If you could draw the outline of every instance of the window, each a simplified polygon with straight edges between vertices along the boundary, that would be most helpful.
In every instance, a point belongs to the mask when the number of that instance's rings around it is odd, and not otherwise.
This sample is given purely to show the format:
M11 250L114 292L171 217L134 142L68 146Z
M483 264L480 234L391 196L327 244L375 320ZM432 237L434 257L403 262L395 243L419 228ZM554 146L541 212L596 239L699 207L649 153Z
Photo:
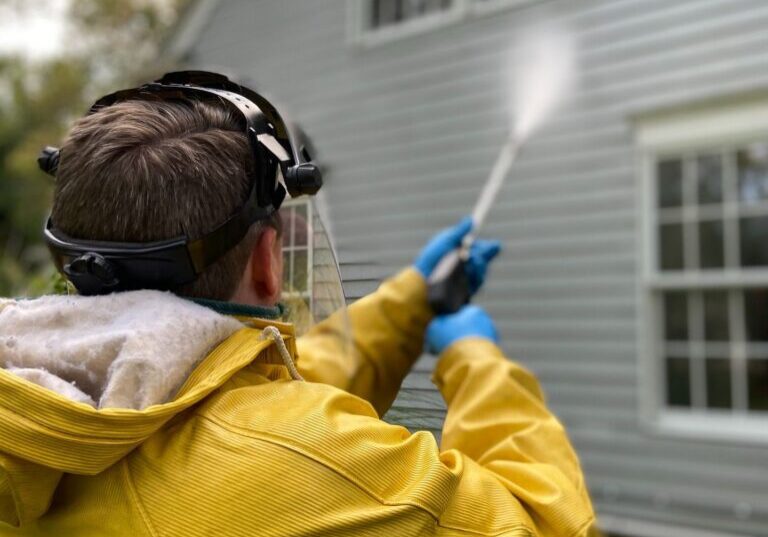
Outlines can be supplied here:
M647 346L641 357L649 372L646 390L653 395L650 407L657 423L674 430L720 436L740 436L768 440L768 120L768 102L734 105L724 109L650 121L640 127L646 171L646 252L645 289ZM760 111L750 119L746 107ZM707 117L713 119L703 131Z
M431 15L450 10L456 0L371 0L369 28L375 29L404 23Z
M393 41L409 36L425 32L461 20L463 13L464 3L468 0L348 0L349 32L353 42L371 46Z
M728 271L768 268L768 140L714 151L690 152L683 156L666 156L656 161L658 232L658 268L662 277L669 273L692 274L703 272L721 275ZM763 288L730 282L712 287L688 286L672 287L659 292L663 332L661 340L666 380L666 404L671 407L694 409L720 409L745 412L768 411L768 280Z
M323 225L320 213L309 198L305 196L298 199L290 199L283 204L280 210L283 227L282 245L283 255L283 281L281 302L287 308L285 318L294 324L298 334L303 334L314 324L323 320L345 305L346 301L340 273L331 239Z
M303 319L303 313L292 318L297 325L309 321L308 315L312 308L312 275L313 251L311 227L313 217L311 204L305 199L286 201L280 210L283 223L283 288L282 301L294 312L307 312L307 318Z
M393 41L457 22L469 15L481 15L494 12L505 8L518 7L533 3L539 0L348 0L349 24L349 32L353 41L371 46Z

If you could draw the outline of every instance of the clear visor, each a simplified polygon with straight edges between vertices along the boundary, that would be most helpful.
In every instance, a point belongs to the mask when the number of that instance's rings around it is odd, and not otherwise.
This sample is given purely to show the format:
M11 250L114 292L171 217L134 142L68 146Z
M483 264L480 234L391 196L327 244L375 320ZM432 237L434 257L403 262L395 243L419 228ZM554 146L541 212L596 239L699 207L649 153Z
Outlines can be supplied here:
M305 334L315 325L337 312L342 316L346 317L346 299L332 242L324 225L320 214L312 200L306 197L293 200L287 200L280 209L283 226L282 243L283 281L281 301L285 310L283 321L294 323L298 337Z

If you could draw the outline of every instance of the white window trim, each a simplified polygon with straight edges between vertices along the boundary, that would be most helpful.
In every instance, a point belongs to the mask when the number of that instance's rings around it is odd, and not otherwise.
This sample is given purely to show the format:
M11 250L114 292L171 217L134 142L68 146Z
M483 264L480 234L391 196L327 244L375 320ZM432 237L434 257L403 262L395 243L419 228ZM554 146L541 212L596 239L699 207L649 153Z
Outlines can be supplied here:
M676 410L665 405L666 386L659 348L660 315L656 310L659 302L654 295L667 288L693 289L768 286L768 269L731 269L714 274L686 272L677 276L659 274L657 240L658 211L656 205L655 163L660 155L690 151L703 151L768 139L768 100L764 97L746 97L740 100L637 117L635 123L638 152L639 188L637 214L640 224L639 257L641 261L637 292L640 309L638 317L638 361L640 400L640 422L648 432L658 435L730 442L768 444L768 419L738 412L707 410Z
M542 0L488 0L481 2L474 0L454 0L455 4L451 9L417 18L403 23L376 29L367 29L367 22L370 18L370 2L366 0L347 0L347 27L348 41L353 44L369 48L387 44L454 24L473 16L483 16L498 12L502 10L523 7Z
M538 2L541 0L487 0L483 1L471 0L467 0L469 3L469 9L471 14L479 16L489 15L503 10L510 9L521 8Z

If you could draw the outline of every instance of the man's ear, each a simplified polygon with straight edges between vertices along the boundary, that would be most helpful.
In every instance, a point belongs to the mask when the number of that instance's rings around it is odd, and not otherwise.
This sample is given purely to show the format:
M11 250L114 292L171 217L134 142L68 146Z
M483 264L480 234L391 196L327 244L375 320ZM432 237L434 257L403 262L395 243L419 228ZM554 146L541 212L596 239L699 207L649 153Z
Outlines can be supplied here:
M282 278L282 256L280 240L276 230L271 227L265 227L261 233L251 253L250 266L250 282L254 293L262 305L274 305L279 301L281 292Z

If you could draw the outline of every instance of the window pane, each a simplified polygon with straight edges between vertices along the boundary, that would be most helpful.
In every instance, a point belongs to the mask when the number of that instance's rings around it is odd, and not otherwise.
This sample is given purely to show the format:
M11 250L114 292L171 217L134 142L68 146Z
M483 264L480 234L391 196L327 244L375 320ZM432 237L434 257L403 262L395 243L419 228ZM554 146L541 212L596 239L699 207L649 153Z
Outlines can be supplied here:
M309 232L309 225L307 213L307 205L298 205L295 207L294 230L294 246L306 246Z
M375 28L392 24L402 19L403 15L401 0L374 0L373 5L373 27Z
M748 408L751 410L768 411L768 360L748 360Z
M707 269L712 268L722 268L724 265L724 241L723 243L724 228L723 221L717 220L715 221L704 221L699 223L699 240L700 244L699 255L701 268Z
M309 274L308 267L308 254L306 250L298 250L294 252L293 290L303 292L307 291L308 287L308 283L307 279Z
M294 210L290 207L281 208L278 213L281 221L282 229L282 242L284 246L291 246L292 229L294 218Z
M705 339L708 341L728 341L729 339L728 293L724 291L707 291L703 293L704 307L705 331Z
M667 399L668 406L691 406L690 373L690 366L688 358L670 358L666 359Z
M678 207L682 206L683 198L683 168L681 159L660 161L657 166L657 179L659 198L658 202L660 207Z
M291 274L290 267L290 257L291 251L283 251L283 271L282 275L283 289L290 290L290 278Z
M747 203L757 203L768 198L768 143L754 144L742 150L737 152L737 159L739 186L739 197L742 202Z
M373 0L371 4L371 27L375 28L394 24L409 20L434 13L446 10L451 8L453 4L453 0Z
M706 360L707 407L711 408L729 408L732 406L731 385L730 360L726 358L715 358Z
M375 28L388 25L396 22L402 19L402 9L401 0L373 0L371 13L372 15L372 27Z
M662 224L660 228L659 257L662 270L682 270L684 261L683 238L683 228L682 224Z
M740 223L741 265L746 267L755 266L768 266L768 216L761 217L741 218Z
M697 158L697 170L698 200L699 204L720 203L723 199L722 176L722 159L720 155L706 155Z
M688 339L688 311L687 294L684 292L669 292L664 295L664 314L665 336L665 341L684 341Z
M403 5L403 17L407 19L408 18L413 18L424 13L425 7L425 2L422 0L400 0Z
M452 7L454 0L427 0L428 10L438 11L439 10L444 10Z
M407 18L415 18L414 17L439 11L443 8L443 4L449 4L444 0L403 0L404 8L404 17Z
M768 289L744 289L745 320L748 341L768 341Z

